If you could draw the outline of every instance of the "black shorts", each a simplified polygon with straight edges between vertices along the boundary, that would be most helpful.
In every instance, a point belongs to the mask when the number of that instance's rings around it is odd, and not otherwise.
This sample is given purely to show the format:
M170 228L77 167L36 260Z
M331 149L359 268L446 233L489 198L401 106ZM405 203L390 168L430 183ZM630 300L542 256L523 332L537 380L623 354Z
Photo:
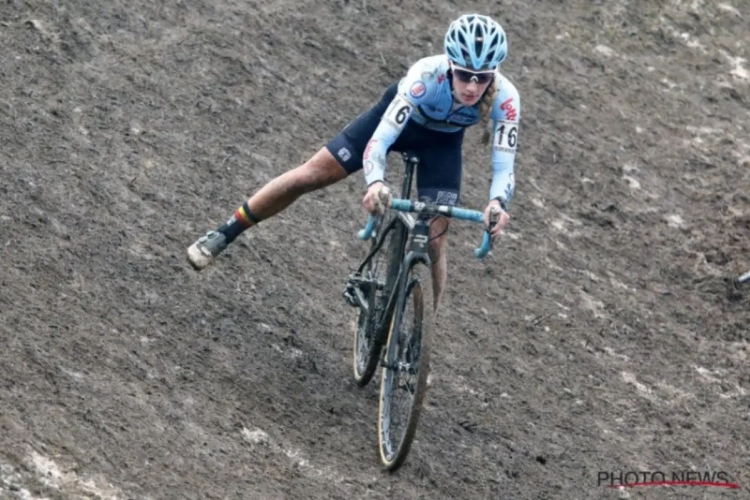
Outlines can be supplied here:
M462 146L464 130L453 133L442 132L430 130L410 121L388 151L409 152L417 155L420 160L416 174L418 197L423 200L427 197L432 202L456 206L459 202L462 172ZM326 147L350 175L362 169L364 151L388 106L396 95L397 83L388 88L379 102L347 125L338 135L329 141Z

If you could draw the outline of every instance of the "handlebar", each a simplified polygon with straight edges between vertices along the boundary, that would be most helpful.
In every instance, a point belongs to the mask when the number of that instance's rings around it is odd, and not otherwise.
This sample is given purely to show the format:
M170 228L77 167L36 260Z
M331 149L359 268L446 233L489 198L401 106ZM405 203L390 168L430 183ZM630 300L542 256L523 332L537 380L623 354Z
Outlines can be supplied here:
M483 223L483 212L455 207L448 205L443 205L431 204L404 199L392 198L390 204L390 208L398 211L424 214L437 215L479 223ZM482 242L480 246L474 250L475 257L480 259L486 256L492 246L492 239L489 232L496 223L499 211L492 211L490 218L490 224L489 229L484 229ZM376 220L375 215L370 215L364 229L358 232L359 239L366 240L370 239L373 233Z

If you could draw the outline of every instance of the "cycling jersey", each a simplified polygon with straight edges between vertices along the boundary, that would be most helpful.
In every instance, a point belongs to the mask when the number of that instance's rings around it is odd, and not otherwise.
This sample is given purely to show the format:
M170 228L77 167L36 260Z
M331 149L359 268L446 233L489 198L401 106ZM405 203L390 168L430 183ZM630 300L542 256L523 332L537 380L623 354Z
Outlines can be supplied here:
M368 185L384 179L387 152L402 132L409 121L428 129L448 133L457 132L480 122L479 102L473 106L464 106L454 100L449 75L449 60L444 54L424 58L416 62L398 84L398 92L388 107L365 149L363 160L365 178ZM492 163L493 177L490 189L490 199L498 198L506 205L512 197L514 190L514 163L517 144L520 115L520 96L515 86L500 72L496 70L497 90L490 114L492 129Z

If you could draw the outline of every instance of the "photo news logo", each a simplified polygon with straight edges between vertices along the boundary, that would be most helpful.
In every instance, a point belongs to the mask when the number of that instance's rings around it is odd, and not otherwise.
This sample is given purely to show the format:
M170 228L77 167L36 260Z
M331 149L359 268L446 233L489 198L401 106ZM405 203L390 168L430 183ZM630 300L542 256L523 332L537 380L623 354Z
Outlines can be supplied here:
M724 471L707 471L703 472L691 470L679 471L598 471L597 485L609 488L620 489L638 487L677 486L712 487L734 489L739 489L740 485L731 480L730 474Z

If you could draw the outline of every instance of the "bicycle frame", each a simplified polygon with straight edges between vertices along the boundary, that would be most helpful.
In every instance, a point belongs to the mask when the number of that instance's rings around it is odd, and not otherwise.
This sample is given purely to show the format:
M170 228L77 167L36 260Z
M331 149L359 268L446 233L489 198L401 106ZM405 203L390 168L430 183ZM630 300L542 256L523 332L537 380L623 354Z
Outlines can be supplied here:
M366 311L367 307L359 287L363 285L372 287L372 283L362 279L361 274L372 258L381 248L389 231L405 230L406 238L399 249L393 250L398 253L389 257L388 266L392 265L393 259L398 259L398 273L389 293L384 319L392 315L399 289L403 288L404 271L414 260L421 260L430 268L431 262L429 255L429 219L435 216L451 217L481 223L484 215L480 212L443 205L434 205L421 202L414 202L409 199L414 172L420 160L416 155L406 152L401 154L405 164L405 170L402 187L401 198L392 200L390 208L397 209L397 216L392 219L386 227L378 231L376 243L363 260L354 275L349 279L356 297L348 296L350 303ZM474 251L476 258L482 258L491 250L492 243L489 232L496 221L496 214L492 213L490 223L490 228L485 230L481 246ZM368 240L375 234L377 218L371 214L365 228L358 233L358 237L363 240ZM376 336L380 337L388 322L378 326ZM418 212L418 217L414 218L409 212ZM391 227L400 223L404 228Z
M394 258L399 260L397 273L388 295L385 311L384 318L390 318L393 313L399 290L403 287L404 271L413 260L423 260L427 266L431 265L428 248L429 238L429 225L425 217L421 217L416 220L408 213L398 212L385 228L379 231L376 243L357 268L356 276L360 276L370 261L380 250L386 239L386 235L391 231L404 231L408 238L389 257L387 265L395 265ZM404 200L409 198L412 186L414 172L419 162L418 157L405 152L401 154L405 164L405 169L402 186L401 195ZM376 217L371 216L367 229L360 232L360 238L366 240L374 234ZM389 322L385 321L377 326L376 337L381 338ZM362 310L367 308L362 297L357 294L356 303ZM398 225L402 224L402 228L392 227ZM405 249L405 255L400 258ZM366 282L360 281L360 286ZM368 286L373 284L367 282Z

